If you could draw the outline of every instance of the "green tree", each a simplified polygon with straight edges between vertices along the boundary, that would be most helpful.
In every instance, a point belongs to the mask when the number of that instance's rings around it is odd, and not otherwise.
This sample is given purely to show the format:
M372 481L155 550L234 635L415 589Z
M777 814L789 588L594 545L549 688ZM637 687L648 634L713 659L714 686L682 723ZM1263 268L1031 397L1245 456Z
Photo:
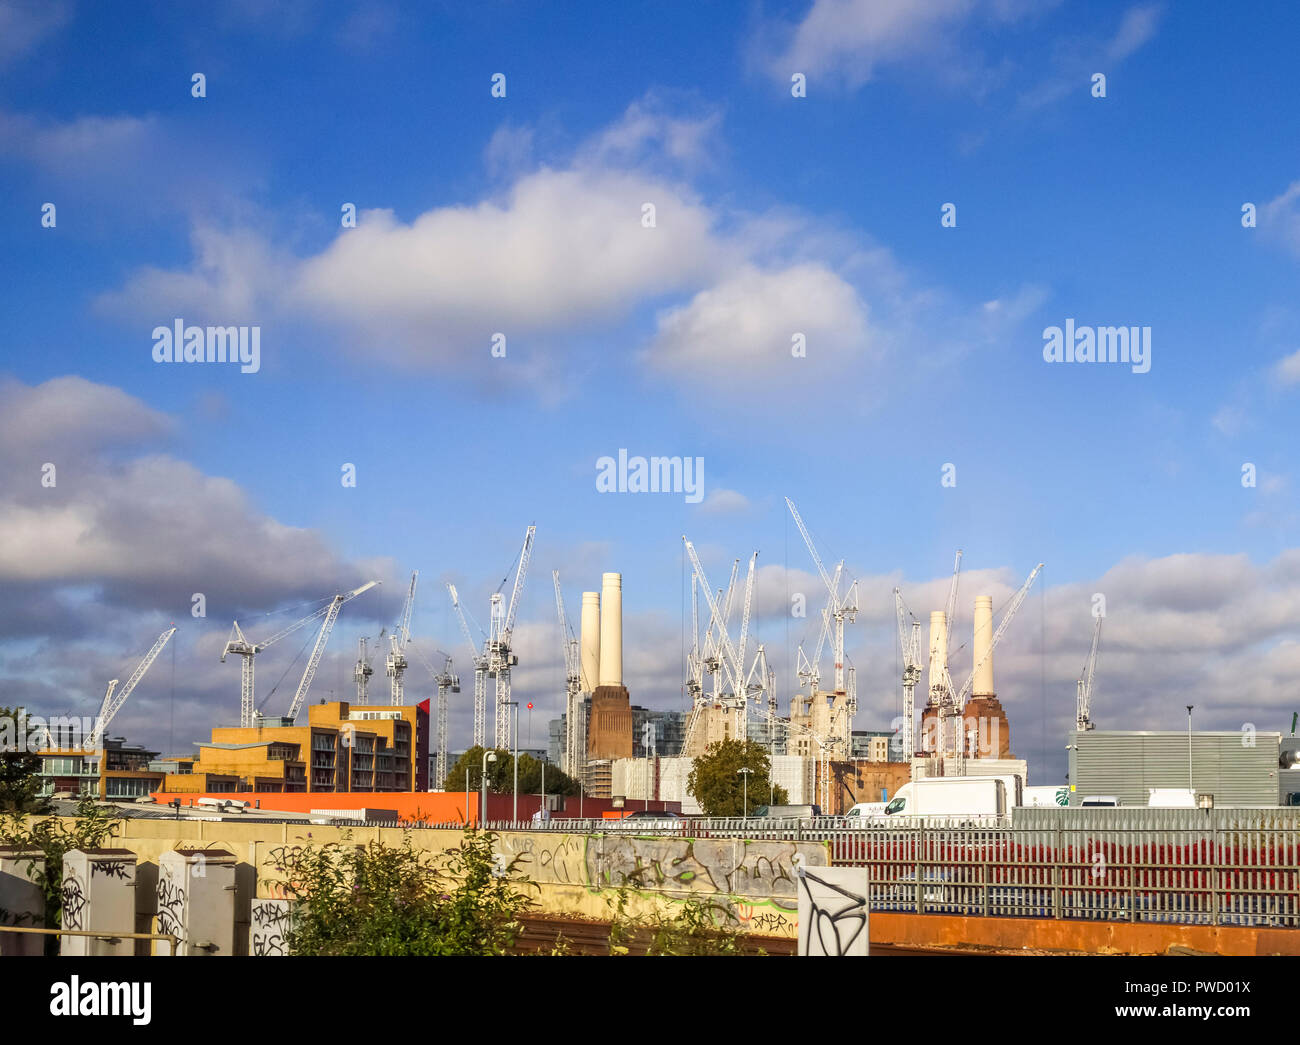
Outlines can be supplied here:
M437 863L432 855L414 848L408 833L400 847L373 842L365 846L342 843L303 847L290 853L280 870L287 876L286 890L292 902L291 928L285 940L292 955L335 956L497 955L509 952L521 932L521 918L533 902L519 890L532 885L516 871L517 859L507 862L496 853L496 836L469 828L459 848L451 850L445 863Z
M49 813L50 804L39 795L40 784L39 773L43 759L27 749L28 735L19 727L24 721L22 708L0 707L0 722L8 727L0 731L0 813Z
M699 803L706 815L720 817L738 817L745 814L744 804L747 791L748 810L751 814L757 806L769 804L784 804L787 800L787 792L779 786L773 788L770 781L770 764L767 749L752 740L728 739L708 746L704 755L694 758L686 789ZM746 786L744 775L739 772L743 768L751 769Z
M449 770L444 787L445 791L478 791L485 748L476 745L464 753ZM513 760L511 752L495 748L497 760L487 764L488 791L495 793L511 793L513 788ZM519 794L539 794L542 782L542 763L526 754L521 754L519 762ZM547 763L545 769L546 794L575 795L579 794L579 784L553 764Z

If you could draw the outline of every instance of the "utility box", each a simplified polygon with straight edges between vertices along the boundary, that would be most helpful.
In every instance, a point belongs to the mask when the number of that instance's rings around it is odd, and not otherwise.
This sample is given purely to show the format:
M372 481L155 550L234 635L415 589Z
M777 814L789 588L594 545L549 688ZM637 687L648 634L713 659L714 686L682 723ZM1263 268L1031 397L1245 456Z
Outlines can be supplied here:
M44 869L44 852L38 848L15 846L0 846L0 925L40 928L44 926L45 903L42 889L33 877ZM0 956L22 955L29 956L42 956L47 937L41 934L13 933L0 932Z
M176 954L180 956L229 956L234 954L236 885L235 881L236 859L231 852L215 849L179 849L165 852L160 856L157 892L157 932L171 934L179 938ZM154 941L154 954L166 955L170 949L167 941Z
M291 904L289 900L256 898L252 901L250 913L250 952L252 956L287 956L289 952L285 939L291 925Z
M121 935L135 932L137 856L127 848L71 849L64 857L62 929L93 931L103 936L61 936L60 953L65 956L134 955L134 939Z

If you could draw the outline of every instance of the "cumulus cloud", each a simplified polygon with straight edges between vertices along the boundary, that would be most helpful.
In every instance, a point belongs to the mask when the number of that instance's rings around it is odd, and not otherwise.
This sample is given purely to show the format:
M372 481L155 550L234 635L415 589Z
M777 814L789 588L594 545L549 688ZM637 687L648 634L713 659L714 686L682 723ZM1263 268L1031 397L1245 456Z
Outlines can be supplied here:
M173 427L170 419L118 389L67 376L32 386L10 381L0 389L0 587L89 590L101 607L188 614L193 592L205 593L211 612L232 616L247 607L267 609L368 580L359 566L344 561L317 532L285 525L259 512L233 481L208 475L166 453ZM0 599L10 623L21 628L21 604L8 597ZM53 486L41 481L52 473Z
M824 265L808 263L766 273L748 265L716 285L698 293L688 304L660 314L657 333L644 354L652 367L661 371L724 376L743 381L746 377L763 378L778 368L814 367L820 370L838 368L849 358L870 351L866 310L852 286ZM807 355L794 356L796 335L803 336Z
M1261 231L1293 253L1300 255L1300 179L1291 183L1285 191L1262 206L1259 213L1259 224Z
M707 494L701 506L701 510L710 514L723 514L744 511L750 507L750 500L743 494L734 490L718 487L714 487Z

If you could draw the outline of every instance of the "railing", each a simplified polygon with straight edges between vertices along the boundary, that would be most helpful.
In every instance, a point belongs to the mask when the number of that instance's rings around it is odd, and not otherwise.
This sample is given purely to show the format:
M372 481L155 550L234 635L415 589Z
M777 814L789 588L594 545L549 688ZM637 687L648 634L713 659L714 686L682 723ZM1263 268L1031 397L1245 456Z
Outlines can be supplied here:
M831 864L867 868L871 909L877 911L1214 925L1300 928L1300 809L1176 810L1115 810L1017 809L1015 819L967 817L888 822L828 817L797 820L634 818L621 819L552 819L546 822L486 821L483 829L667 837L827 842ZM419 825L458 829L458 823ZM412 826L371 822L364 826Z

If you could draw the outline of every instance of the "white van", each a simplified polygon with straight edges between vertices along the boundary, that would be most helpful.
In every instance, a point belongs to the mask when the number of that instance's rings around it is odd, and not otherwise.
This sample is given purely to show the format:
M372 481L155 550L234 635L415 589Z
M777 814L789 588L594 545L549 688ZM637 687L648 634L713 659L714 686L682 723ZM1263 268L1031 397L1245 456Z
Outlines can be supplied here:
M864 826L873 819L885 817L886 802L868 802L866 803L859 803L850 808L845 815L848 826Z
M1197 800L1195 792L1191 789L1179 788L1149 788L1148 807L1161 808L1197 808Z

